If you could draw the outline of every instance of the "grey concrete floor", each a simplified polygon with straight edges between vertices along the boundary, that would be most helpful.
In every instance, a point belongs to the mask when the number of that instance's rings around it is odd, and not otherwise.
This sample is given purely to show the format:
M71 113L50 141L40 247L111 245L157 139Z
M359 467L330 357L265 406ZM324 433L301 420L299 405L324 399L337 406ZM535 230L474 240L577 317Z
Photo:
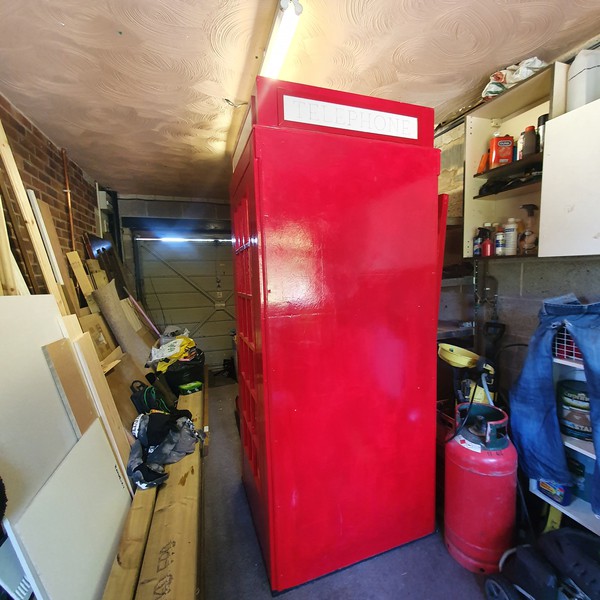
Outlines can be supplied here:
M270 599L272 595L241 480L240 465L240 442L234 418L234 403L237 392L237 384L213 387L209 393L210 450L205 460L205 551L203 562L206 600L253 600ZM448 554L439 533L435 534L359 563L278 595L286 600L444 600L451 598L463 600L483 600L482 580L457 564Z

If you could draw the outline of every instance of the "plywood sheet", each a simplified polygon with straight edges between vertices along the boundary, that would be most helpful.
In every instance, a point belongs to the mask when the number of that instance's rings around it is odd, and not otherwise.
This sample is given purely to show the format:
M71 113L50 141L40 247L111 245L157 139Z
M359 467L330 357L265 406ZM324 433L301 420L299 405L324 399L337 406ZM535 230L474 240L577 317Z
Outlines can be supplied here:
M0 398L0 471L10 499L7 516L13 519L18 517L76 442L77 437L44 357L42 347L64 337L59 324L60 314L54 297L50 295L33 295L29 296L0 296L0 328L3 338L0 348L0 363L4 365Z
M124 478L126 477L126 467L130 451L130 440L123 426L100 362L96 354L90 334L86 332L73 342L76 353L89 390L93 399L98 413L103 422L110 442L116 457L117 462ZM132 492L129 480L126 479L128 488Z
M68 339L62 339L43 347L43 351L68 414L79 437L89 428L98 415L94 402L90 394L78 360L73 348L72 342Z
M115 463L114 457L100 421L96 419L37 495L14 528L23 548L30 568L35 574L48 600L95 600L101 598L130 504L130 495Z

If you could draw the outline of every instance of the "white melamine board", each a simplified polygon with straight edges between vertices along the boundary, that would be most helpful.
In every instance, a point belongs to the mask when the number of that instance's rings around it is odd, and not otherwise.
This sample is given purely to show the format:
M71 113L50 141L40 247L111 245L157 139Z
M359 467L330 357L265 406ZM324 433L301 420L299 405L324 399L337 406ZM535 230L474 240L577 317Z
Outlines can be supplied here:
M37 495L13 529L25 551L27 563L38 581L43 600L64 600L68 599L87 600L100 599L114 558L130 503L130 494L121 476L101 422L97 419L85 433Z
M32 499L75 444L77 437L57 389L41 347L64 337L59 324L60 314L54 297L50 295L22 296L0 297L0 328L3 338L0 347L0 362L3 366L0 400L0 472L6 487L9 500L6 516L15 523Z
M600 134L600 99L549 121L546 125L539 241L539 256L575 256L600 254L600 204L598 197L600 186L600 146L597 141Z

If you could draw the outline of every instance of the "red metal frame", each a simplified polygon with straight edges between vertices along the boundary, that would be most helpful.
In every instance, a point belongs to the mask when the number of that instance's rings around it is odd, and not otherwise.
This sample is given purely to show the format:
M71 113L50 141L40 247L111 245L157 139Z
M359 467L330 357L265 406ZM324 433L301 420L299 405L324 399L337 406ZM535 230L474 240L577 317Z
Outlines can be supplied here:
M273 590L284 590L428 534L434 529L435 405L436 337L441 266L439 262L440 220L444 211L438 207L437 183L439 152L431 147L433 113L430 109L258 78L254 129L236 168L232 184L232 207L234 223L243 478ZM284 93L418 117L419 139L409 140L282 122L279 98Z

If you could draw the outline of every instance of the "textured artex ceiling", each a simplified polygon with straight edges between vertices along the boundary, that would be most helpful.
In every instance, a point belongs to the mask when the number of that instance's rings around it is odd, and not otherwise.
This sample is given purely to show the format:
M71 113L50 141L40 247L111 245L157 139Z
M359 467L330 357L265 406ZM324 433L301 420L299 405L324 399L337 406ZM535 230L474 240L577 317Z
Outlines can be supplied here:
M248 98L275 10L275 0L3 0L0 27L0 91L99 183L123 193L194 197L226 197L230 174L230 157L245 106L237 106ZM534 55L549 62L600 34L600 0L302 0L304 10L294 43L280 77L284 79L434 107L439 122L475 100L492 71Z

